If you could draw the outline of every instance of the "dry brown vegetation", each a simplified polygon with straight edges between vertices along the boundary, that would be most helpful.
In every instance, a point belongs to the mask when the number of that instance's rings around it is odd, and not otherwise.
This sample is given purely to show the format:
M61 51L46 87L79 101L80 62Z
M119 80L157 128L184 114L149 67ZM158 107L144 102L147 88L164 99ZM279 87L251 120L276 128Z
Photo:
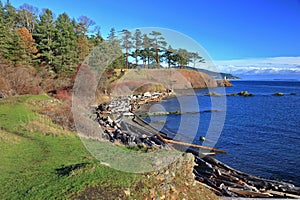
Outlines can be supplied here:
M1 63L0 66L0 98L2 98L15 95L32 94L38 94L42 93L42 90L40 86L41 79L38 75L37 71L32 67L24 66L20 66L10 67L10 65L6 63Z
M50 118L53 123L60 125L63 129L72 131L76 131L75 125L74 122L73 115L71 111L71 103L67 101L63 102L53 101L54 102L49 102L49 103L41 107L37 112L48 117L44 119Z

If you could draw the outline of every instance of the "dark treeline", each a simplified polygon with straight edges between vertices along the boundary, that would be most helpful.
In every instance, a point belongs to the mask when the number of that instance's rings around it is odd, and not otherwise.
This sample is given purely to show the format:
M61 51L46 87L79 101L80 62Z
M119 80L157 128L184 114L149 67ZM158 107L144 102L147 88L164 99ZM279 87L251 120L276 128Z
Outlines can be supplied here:
M93 20L86 16L79 16L77 19L69 17L67 13L63 13L56 16L50 9L44 9L40 10L32 5L24 4L18 8L14 8L8 0L4 3L0 2L0 97L3 97L17 94L36 93L64 87L67 85L72 85L70 76L74 75L78 67L94 47L100 44L104 41L100 33L100 29ZM166 41L160 32L154 31L148 34L143 33L137 29L132 34L129 30L116 31L112 28L107 38L106 42L116 42L123 50L124 54L109 66L110 69L117 68L135 68L139 67L150 68L158 68L162 66L169 67L175 66L184 67L191 63L194 65L199 62L204 62L204 60L198 53L190 52L185 49L173 49ZM116 32L121 32L117 36Z

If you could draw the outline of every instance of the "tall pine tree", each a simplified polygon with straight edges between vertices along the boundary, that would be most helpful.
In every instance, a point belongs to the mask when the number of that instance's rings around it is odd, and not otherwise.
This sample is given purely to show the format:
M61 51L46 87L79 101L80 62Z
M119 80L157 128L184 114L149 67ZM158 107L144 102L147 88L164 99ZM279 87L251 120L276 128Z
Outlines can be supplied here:
M69 74L73 72L78 61L76 49L77 49L77 42L75 32L75 27L73 26L69 17L66 13L63 13L57 18L55 27L57 31L56 30L55 38L56 44L55 42L54 56L55 54L54 68L56 73L60 72Z
M156 31L152 31L150 34L153 38L151 39L153 47L153 50L155 54L154 58L156 63L156 67L159 68L160 66L160 51L161 53L163 49L164 51L166 44L167 46L167 43L164 38L161 33Z
M142 40L142 34L140 30L141 29L136 29L136 30L133 37L133 45L135 50L134 51L132 54L132 57L135 58L135 66L138 67L138 58L141 54Z
M1 1L0 4L0 55L3 59L14 62L13 63L15 67L18 61L22 61L25 54L24 48L21 46L21 42L17 32L16 30L17 18L16 9L11 5L9 1L7 1L7 3L3 6Z
M129 69L129 63L128 59L129 57L129 53L133 45L131 40L132 38L131 32L127 30L123 30L122 33L123 34L121 42L123 43L121 45L122 47L125 51L125 68Z
M55 58L54 52L56 45L55 36L57 31L54 24L54 16L51 10L47 9L46 8L40 17L36 29L36 33L33 35L37 45L38 51L38 58L41 63L44 63L49 66L49 70L57 72L55 66L54 68Z

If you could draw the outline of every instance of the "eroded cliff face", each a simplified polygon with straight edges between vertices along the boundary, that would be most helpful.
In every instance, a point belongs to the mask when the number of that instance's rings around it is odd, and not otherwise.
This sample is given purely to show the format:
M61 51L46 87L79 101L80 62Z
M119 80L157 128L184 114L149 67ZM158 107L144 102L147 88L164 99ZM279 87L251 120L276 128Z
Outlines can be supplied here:
M186 69L141 69L137 70L127 70L118 80L114 81L113 86L113 91L117 91L121 95L129 95L132 91L145 92L155 90L162 92L166 91L168 89L180 90L185 89L197 89L212 88L220 86L229 86L229 81L223 83L218 85L217 81L210 76L204 73Z
M193 70L179 69L181 70L177 70L186 78L187 81L191 83L192 88L198 89L207 88L213 88L218 86L216 81L210 76L204 73L200 72L192 71Z

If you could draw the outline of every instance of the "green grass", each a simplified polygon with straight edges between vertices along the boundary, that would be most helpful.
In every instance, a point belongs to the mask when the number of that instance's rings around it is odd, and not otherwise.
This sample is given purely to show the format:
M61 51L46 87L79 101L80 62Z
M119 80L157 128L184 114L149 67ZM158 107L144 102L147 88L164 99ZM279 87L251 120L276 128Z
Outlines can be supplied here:
M44 135L30 125L31 122L39 122L41 125L43 117L32 111L42 104L39 103L51 99L45 95L37 95L35 96L27 96L13 97L0 100L0 147L1 151L0 156L0 199L65 199L81 191L87 186L100 185L109 185L109 187L117 187L121 191L138 181L138 176L131 174L118 171L100 164L96 159L91 156L75 133L68 132L51 123L49 120L45 120L44 129L51 128L60 134L50 135Z

